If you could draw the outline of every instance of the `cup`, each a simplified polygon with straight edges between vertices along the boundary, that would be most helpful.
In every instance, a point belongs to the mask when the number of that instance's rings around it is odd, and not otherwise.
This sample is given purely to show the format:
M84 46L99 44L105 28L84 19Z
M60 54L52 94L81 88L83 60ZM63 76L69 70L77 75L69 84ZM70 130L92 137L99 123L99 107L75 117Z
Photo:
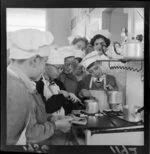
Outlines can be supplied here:
M128 121L133 122L137 122L141 120L141 114L139 113L137 113L137 111L139 108L139 107L132 105L131 106L125 105L123 108L123 118Z

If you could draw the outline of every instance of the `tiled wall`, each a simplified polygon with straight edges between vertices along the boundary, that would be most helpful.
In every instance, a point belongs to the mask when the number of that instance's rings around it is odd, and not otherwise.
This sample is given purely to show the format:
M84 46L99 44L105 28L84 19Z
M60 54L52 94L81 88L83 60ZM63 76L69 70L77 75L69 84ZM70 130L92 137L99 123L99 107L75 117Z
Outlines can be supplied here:
M110 66L108 62L103 62L103 71L114 76L116 79L119 89L119 90L123 91L124 95L124 100L123 104L134 105L141 106L142 108L143 104L143 84L144 81L142 81L143 77L142 78L143 72L143 61L131 61L126 63L116 62L110 62ZM118 69L111 69L109 68L113 66L122 66L132 69L131 70L121 69L122 68ZM138 71L140 72L137 72Z
M142 107L144 104L144 96L143 98L144 91L143 82L145 81L142 81L142 71L139 72L127 71L126 78L126 103L129 105L137 105ZM138 62L130 62L129 65L134 68L141 68L141 63L140 61ZM143 64L142 67L143 69Z

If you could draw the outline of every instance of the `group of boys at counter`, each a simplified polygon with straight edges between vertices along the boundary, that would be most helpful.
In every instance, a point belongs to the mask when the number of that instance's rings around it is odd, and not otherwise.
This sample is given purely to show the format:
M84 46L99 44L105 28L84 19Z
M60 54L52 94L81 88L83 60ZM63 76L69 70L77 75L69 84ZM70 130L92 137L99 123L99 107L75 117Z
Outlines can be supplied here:
M102 51L102 47L107 47L110 45L110 41L108 37L100 34L95 35L91 40L94 49L95 50L86 55L83 50L87 44L84 38L80 38L71 46L60 47L56 49L51 47L54 37L50 32L44 32L33 29L24 29L10 33L9 38L10 43L9 50L10 54L9 56L10 62L7 68L7 143L9 145L23 145L29 143L33 143L51 145L61 145L73 143L73 137L68 138L67 133L70 131L71 125L68 114L69 116L74 108L82 108L80 102L85 98L91 98L91 90L103 91L118 90L116 80L112 75L104 74L101 68L102 64L101 59L106 59ZM75 70L78 68L79 72ZM66 140L70 140L67 143Z

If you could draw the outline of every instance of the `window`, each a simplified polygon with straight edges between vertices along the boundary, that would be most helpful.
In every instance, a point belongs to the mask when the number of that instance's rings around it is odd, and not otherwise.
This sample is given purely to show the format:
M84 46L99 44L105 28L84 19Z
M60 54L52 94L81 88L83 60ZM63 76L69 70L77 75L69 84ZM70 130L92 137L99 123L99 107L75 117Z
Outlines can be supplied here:
M30 28L38 29L44 31L46 30L46 9L30 9L22 8L24 9L16 8L8 8L6 13L7 17L7 32L14 31L14 30Z

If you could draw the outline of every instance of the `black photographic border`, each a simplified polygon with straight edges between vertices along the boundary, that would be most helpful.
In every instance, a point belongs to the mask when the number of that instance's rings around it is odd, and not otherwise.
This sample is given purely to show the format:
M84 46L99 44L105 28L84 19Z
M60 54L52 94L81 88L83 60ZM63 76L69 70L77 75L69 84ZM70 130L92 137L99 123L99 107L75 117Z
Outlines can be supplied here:
M145 32L144 38L145 42L144 43L145 47L144 58L144 104L145 113L144 116L145 120L144 127L144 146L125 146L128 148L132 148L136 147L137 149L137 154L148 154L149 152L149 147L150 127L149 129L150 121L149 107L150 99L149 92L150 84L149 79L150 81L150 71L149 73L150 67L150 56L149 52L150 38L150 30L149 32L150 24L150 3L147 1L114 1L86 0L1 0L1 147L0 151L17 152L26 152L25 147L21 146L6 146L6 105L6 79L7 75L6 70L6 63L7 65L6 58L6 8L106 8L104 7L110 8L108 7L115 8L144 8L144 34ZM45 150L41 151L42 153L46 152L47 153L66 153L64 154L71 153L106 153L106 154L113 153L111 150L109 145L105 145L107 146L48 146L49 150L47 151ZM32 151L36 153L38 151ZM31 150L27 152L32 152ZM117 146L120 147L121 149L121 146Z

